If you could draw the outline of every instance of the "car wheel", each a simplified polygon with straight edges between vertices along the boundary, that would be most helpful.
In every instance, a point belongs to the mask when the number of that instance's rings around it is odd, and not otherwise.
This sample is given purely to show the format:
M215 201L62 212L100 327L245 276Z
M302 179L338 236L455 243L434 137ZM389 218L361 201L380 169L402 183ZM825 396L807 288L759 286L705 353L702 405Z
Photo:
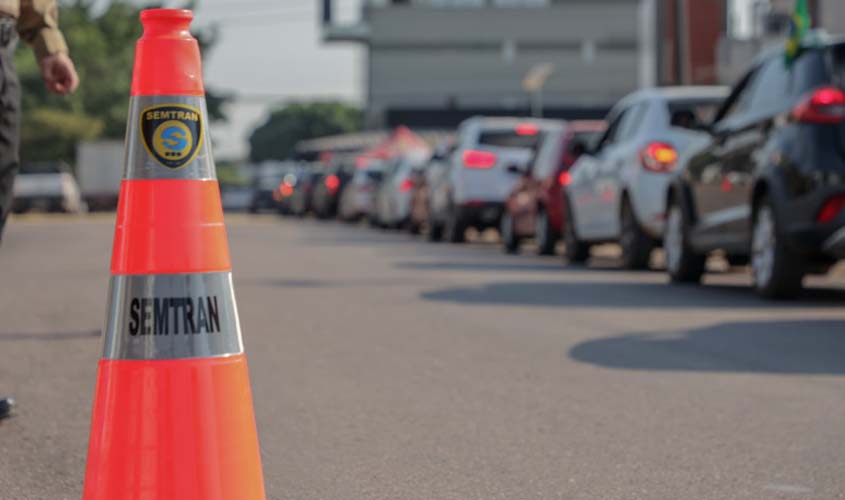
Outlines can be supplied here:
M648 235L643 231L628 200L623 203L621 214L621 227L620 244L622 248L622 263L624 268L629 269L645 269L648 267L652 248L652 242Z
M672 282L685 283L696 283L700 281L705 269L706 255L696 254L693 250L688 240L689 228L689 222L683 209L677 201L673 201L669 208L664 235L663 245L666 257L666 267Z
M780 236L774 211L767 199L763 199L755 211L752 229L751 256L751 263L754 288L759 295L768 298L792 298L800 292L805 271L805 266L802 258L790 250Z
M583 263L590 257L590 245L578 238L571 207L567 207L567 215L564 229L565 257L569 263Z
M444 229L446 237L450 243L463 243L465 240L466 224L462 215L457 207L451 206L449 211Z
M503 246L504 251L509 254L515 254L519 252L520 246L520 239L514 231L513 218L509 211L505 210L501 220L500 229Z
M539 255L554 255L557 242L559 236L557 232L552 226L550 220L546 211L542 208L538 210L535 223L535 238L537 246L537 251Z

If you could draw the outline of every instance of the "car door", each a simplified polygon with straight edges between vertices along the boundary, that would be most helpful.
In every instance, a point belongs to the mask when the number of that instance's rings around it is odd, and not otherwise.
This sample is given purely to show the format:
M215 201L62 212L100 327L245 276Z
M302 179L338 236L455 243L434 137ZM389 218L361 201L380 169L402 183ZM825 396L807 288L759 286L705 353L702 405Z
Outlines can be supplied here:
M572 169L571 183L567 189L576 231L580 238L587 240L596 239L600 233L598 212L602 209L600 198L603 187L600 181L600 174L603 164L613 156L613 148L625 115L624 110L612 110L608 118L609 125L592 154L585 154L580 157Z
M791 105L789 97L790 80L789 69L783 57L772 57L761 66L751 82L746 104L739 111L718 124L717 135L719 142L715 155L719 160L719 175L710 181L718 181L718 189L711 189L712 209L706 219L706 229L720 247L739 252L747 250L751 216L751 191L755 169L759 163L757 155L764 144L776 116L788 110Z
M600 164L596 183L598 192L597 204L595 212L596 237L600 239L617 239L620 233L620 220L622 181L623 170L632 161L637 161L639 123L642 122L648 106L647 101L639 100L631 103L622 111L623 115L612 145L606 153L604 159Z
M728 146L728 139L744 118L750 105L753 83L759 67L754 67L742 77L722 106L710 128L711 136L710 144L700 152L691 157L683 175L692 195L692 205L696 215L694 235L697 242L703 249L712 248L718 245L717 240L722 237L719 227L723 225L725 204L723 194L726 189L730 189L724 176L726 169L722 164L731 161Z

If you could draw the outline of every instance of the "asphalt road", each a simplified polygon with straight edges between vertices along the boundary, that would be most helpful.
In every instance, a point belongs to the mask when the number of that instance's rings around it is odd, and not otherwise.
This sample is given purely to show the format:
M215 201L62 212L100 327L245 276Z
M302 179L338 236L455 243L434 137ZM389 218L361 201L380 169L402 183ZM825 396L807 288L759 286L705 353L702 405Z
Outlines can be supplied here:
M324 223L238 216L228 218L236 287L251 375L269 499L509 499L832 499L845 497L845 281L842 274L813 282L814 288L796 303L767 303L752 296L743 273L712 274L702 288L668 286L663 273L616 271L607 257L586 268L563 269L560 259L503 255L494 244L432 245L402 235ZM91 404L107 291L112 219L97 217L90 219L29 218L12 220L0 253L0 392L13 392L19 401L17 416L0 424L0 499L79 499L81 493Z

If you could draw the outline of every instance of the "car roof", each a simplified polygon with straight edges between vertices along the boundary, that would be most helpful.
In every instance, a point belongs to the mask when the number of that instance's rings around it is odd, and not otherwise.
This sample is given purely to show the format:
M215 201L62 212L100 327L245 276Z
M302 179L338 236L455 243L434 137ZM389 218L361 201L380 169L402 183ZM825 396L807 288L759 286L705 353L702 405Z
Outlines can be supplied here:
M654 98L659 98L669 100L694 99L723 98L727 96L730 90L728 86L714 85L699 85L695 86L674 86L658 87L642 89L626 96L622 101L626 101Z

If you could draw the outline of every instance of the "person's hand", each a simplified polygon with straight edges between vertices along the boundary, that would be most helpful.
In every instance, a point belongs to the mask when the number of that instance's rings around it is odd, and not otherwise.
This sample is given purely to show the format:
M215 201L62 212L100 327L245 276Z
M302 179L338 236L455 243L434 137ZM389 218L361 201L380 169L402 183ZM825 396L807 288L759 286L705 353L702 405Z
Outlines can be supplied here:
M79 79L74 64L67 54L60 53L45 56L39 62L43 79L49 91L61 95L67 95L75 91L79 84Z

